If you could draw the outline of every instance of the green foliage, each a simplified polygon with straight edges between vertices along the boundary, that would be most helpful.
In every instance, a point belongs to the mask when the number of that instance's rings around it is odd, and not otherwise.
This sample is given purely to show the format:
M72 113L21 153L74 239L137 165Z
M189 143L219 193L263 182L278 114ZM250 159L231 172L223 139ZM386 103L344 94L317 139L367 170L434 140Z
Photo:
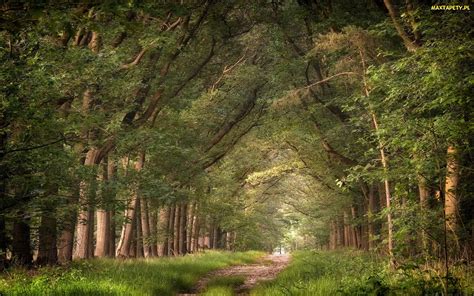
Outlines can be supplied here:
M200 277L211 271L225 266L252 263L263 254L256 252L236 253L216 252L208 252L198 255L191 255L179 258L163 258L148 260L125 260L101 259L75 262L69 267L54 267L42 268L37 271L11 270L0 278L0 292L4 295L132 295L175 295L175 293L189 291Z
M405 265L393 270L388 267L381 258L354 251L341 251L335 252L323 251L315 252L306 251L295 253L289 267L280 274L274 281L261 285L251 292L251 295L362 295L431 295L444 293L444 280L436 271L425 266ZM448 286L449 293L469 295L473 290L472 283L469 283L469 279L472 274L472 269L465 266L454 271L455 277L451 278Z

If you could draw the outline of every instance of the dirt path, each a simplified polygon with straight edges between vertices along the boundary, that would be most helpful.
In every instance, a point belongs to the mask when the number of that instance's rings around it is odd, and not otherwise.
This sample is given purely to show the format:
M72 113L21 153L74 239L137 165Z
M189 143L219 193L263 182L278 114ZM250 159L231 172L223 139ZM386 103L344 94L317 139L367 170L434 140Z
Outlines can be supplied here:
M235 295L248 295L248 291L258 283L271 280L275 278L288 264L290 259L290 255L275 255L271 254L264 257L254 264L231 266L211 272L197 283L192 293L184 294L179 294L180 296L191 295L198 295L206 289L208 283L212 280L219 277L241 276L246 278L245 279L244 283L234 288Z

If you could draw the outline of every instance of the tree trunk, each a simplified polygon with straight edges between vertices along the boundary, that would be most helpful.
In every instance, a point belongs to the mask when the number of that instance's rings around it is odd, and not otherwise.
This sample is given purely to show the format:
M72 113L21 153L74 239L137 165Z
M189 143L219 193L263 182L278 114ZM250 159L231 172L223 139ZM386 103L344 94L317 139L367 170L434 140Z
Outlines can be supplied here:
M185 203L181 205L180 210L180 214L179 233L180 231L179 238L179 254L183 255L187 253L187 237L186 233L187 223L187 216L188 218L187 211L187 203L186 205Z
M175 234L174 231L174 227L175 213L176 205L172 205L174 206L169 207L168 231L167 236L168 244L168 248L167 246L168 251L167 255L171 256L175 253L174 248L175 250L174 239Z
M136 250L135 255L136 253L136 258L143 258L144 256L143 234L142 229L141 208L142 206L140 200L142 199L138 199L137 204L137 206L135 218L135 233L134 238Z
M180 205L176 205L175 208L174 218L173 227L173 256L177 256L178 255L180 250L179 247L180 231L179 227L180 219L180 213L181 213L180 209Z
M148 258L152 256L152 249L151 238L150 223L149 216L148 203L146 199L142 198L141 199L140 203L141 217L141 223L142 239L144 258Z
M384 3L388 11L394 25L394 26L402 40L405 46L408 51L412 52L416 51L419 47L414 41L412 41L397 18L397 13L390 0L384 0Z
M92 183L94 182L95 176L91 176L86 180L82 180L79 187L79 205L80 207L78 215L78 219L76 225L76 246L73 258L82 259L90 258L90 246L92 242L90 240L92 236L91 229L93 218L91 214L91 204L93 192L92 192L94 187ZM98 150L92 147L87 153L84 165L90 167L95 164L95 158Z
M111 209L111 205L114 199L115 192L112 189L108 188L114 177L116 168L115 163L111 160L105 159L103 168L102 169L102 173L101 208L97 210L96 214L97 220L96 245L95 252L95 256L100 257L111 257L115 253L115 234L113 233L116 229L112 225L113 214ZM114 250L112 253L111 250Z
M157 246L158 252L158 256L162 257L163 256L167 256L168 254L168 234L169 216L170 212L168 208L164 206L159 210L158 221L158 229L157 238L158 248Z
M39 229L39 240L38 255L36 261L37 265L53 265L58 262L57 245L57 221L52 210L49 212L43 212L41 219L41 223Z
M151 252L151 256L154 257L158 256L157 235L158 237L157 228L157 213L158 212L154 211L150 213L149 214L150 234L149 245L150 243Z
M199 217L197 214L197 204L196 204L194 212L192 232L192 244L191 242L192 248L192 252L198 252L199 250L199 246L200 226Z
M6 267L7 269L7 260L6 256L7 248L7 242L6 229L5 218L3 214L0 214L0 272L2 272Z
M74 236L75 224L71 222L64 225L63 224L63 229L58 240L58 246L57 244L58 254L58 261L61 263L65 263L71 261L73 256L74 238Z
M457 190L459 182L459 171L460 167L457 148L452 145L448 147L447 152L446 178L445 185L445 212L447 227L453 236L457 243L458 241L459 219L459 203L457 195Z
M390 261L392 265L396 262L394 260L393 245L393 226L391 210L391 199L390 184L387 176L385 176L384 179L385 200L386 206L388 210L387 217L387 231L388 229L387 237L387 241L388 253L390 257ZM385 154L385 150L379 138L379 149L381 160L382 166L386 175L388 171L388 162ZM372 120L374 128L377 134L379 131L379 127L377 119L375 113L372 112L371 117L372 115Z
M116 245L115 247L116 240L116 225L114 217L115 217L115 211L113 210L111 210L108 212L110 224L109 239L109 247L108 256L114 258L115 256Z
M117 257L124 257L126 258L130 256L130 251L131 245L133 238L133 223L135 219L139 193L138 184L135 184L135 188L133 190L132 196L128 206L125 211L125 221L123 225L120 239L117 247L116 254ZM135 164L135 170L140 172L143 167L144 163L144 155L143 153Z
M350 228L352 228L352 240L354 248L359 248L363 247L362 244L362 240L361 229L359 226L355 225L354 225ZM356 207L353 205L351 206L351 210L352 220L354 221L358 218L357 215Z
M375 215L377 211L376 204L375 189L373 185L372 184L369 188L368 199L368 249L370 250L374 250L376 246L376 240L375 242L376 232L376 228L374 216Z
M30 244L30 227L28 223L28 219L26 217L23 213L19 213L15 219L13 225L13 230L12 253L12 258L14 263L23 266L28 266L32 264L33 257L32 256L32 252Z
M99 257L104 257L109 256L110 245L110 241L111 233L110 235L111 227L111 222L110 220L111 216L109 212L102 209L98 209L96 214L97 218L97 228L96 241L95 256Z
M423 252L426 253L428 250L428 239L427 234L425 228L427 223L425 223L424 215L428 209L429 190L427 186L427 181L423 176L419 175L418 176L418 183L419 199L419 203L423 220L422 221L422 228L420 232L421 238L421 247Z
M347 247L350 246L350 236L351 236L350 232L349 217L346 209L343 214L343 231L344 235L343 246Z
M186 247L187 251L192 253L192 234L194 219L194 211L195 203L190 203L188 207L187 219L186 234Z
M330 250L334 250L336 247L336 225L334 220L331 220L330 225L329 243L329 248Z

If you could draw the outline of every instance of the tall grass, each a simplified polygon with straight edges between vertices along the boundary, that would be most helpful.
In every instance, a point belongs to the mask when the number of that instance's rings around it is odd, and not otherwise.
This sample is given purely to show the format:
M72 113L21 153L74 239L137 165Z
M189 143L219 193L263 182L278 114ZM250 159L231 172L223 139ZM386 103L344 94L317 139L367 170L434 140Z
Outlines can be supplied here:
M0 276L0 295L26 295L133 295L175 295L178 291L189 291L200 277L213 270L230 265L245 264L253 262L263 254L259 252L213 252L194 255L189 255L177 258L168 258L125 260L99 259L75 262L69 267L47 267L32 271L17 269L10 270Z
M289 267L282 272L274 281L264 283L257 287L251 292L250 296L306 295L310 296L325 295L444 295L444 281L436 272L424 269L420 266L416 267L403 266L396 270L390 269L384 260L365 253L353 251L325 251L319 252L311 251L295 252ZM474 295L474 274L472 268L465 267L455 272L456 280L450 286L448 295Z
M245 282L245 276L223 276L221 277L217 277L209 281L206 286L206 290L201 294L204 296L230 296L234 295L233 290L237 287L241 285Z

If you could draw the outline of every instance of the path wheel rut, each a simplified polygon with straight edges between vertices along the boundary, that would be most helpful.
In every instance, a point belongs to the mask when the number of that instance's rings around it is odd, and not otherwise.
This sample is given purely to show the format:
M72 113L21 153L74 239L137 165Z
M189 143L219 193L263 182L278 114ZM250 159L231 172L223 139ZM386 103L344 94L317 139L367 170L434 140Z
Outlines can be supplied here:
M281 255L277 254L271 254L273 255L268 255L262 258L256 263L252 264L232 266L217 270L210 273L198 281L198 282L190 293L179 294L179 296L199 295L205 291L210 281L220 277L241 277L245 278L244 282L236 287L234 287L234 293L237 295L247 295L250 290L258 284L267 281L274 279L288 264L290 260L290 256L286 254Z

